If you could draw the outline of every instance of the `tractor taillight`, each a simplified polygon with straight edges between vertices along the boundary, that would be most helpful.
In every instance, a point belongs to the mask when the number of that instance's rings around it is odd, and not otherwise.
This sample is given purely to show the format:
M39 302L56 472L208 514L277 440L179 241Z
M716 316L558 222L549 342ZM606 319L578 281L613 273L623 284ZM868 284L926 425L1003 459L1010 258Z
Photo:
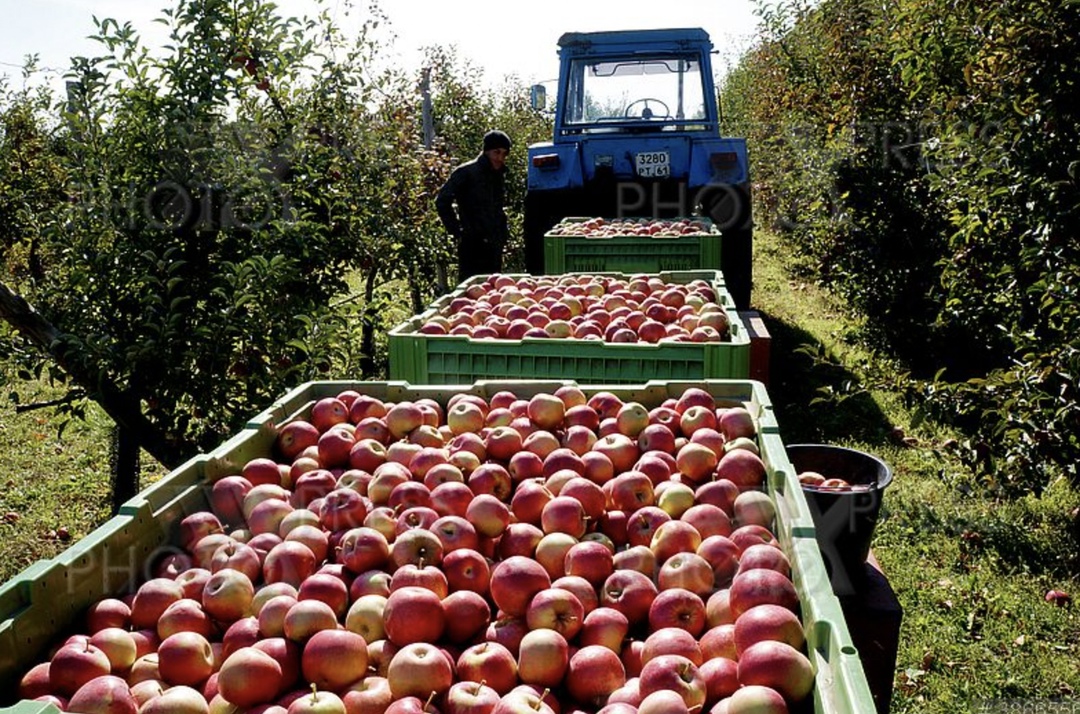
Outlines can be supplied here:
M730 169L738 166L738 154L735 152L719 152L710 154L710 164L715 169Z
M535 168L542 169L551 169L558 168L560 164L560 156L556 153L552 153L550 154L537 155L532 158L532 164Z

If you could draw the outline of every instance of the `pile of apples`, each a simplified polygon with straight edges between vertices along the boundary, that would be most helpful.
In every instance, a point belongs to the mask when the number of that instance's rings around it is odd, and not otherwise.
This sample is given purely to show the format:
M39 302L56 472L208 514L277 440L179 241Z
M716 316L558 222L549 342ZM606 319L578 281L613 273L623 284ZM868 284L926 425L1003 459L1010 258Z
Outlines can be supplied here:
M833 476L827 476L815 471L804 471L797 475L798 480L804 489L835 492L868 491L874 488L874 484L852 484L845 479Z
M426 317L418 329L422 335L458 335L481 339L504 339L517 340L527 337L592 340L614 343L703 342L721 342L730 339L730 319L713 286L701 278L684 284L668 283L659 277L642 274L629 276L574 274L559 276L540 276L493 274L482 281L469 285L439 311Z
M665 237L673 237L683 235L717 235L708 222L686 218L669 220L645 218L607 219L600 217L594 217L583 221L564 219L550 231L550 235L565 236L604 237L642 235L651 235Z
M84 714L385 714L739 714L801 710L815 684L790 563L773 532L774 503L762 489L767 472L756 448L754 416L744 407L720 405L709 392L694 386L650 409L605 390L588 394L570 384L528 397L502 390L485 399L462 391L442 404L428 398L390 402L349 390L315 401L306 416L278 426L273 453L253 459L207 486L209 509L188 514L178 523L178 548L154 566L153 576L128 596L104 598L88 608L82 627L24 675L16 694Z

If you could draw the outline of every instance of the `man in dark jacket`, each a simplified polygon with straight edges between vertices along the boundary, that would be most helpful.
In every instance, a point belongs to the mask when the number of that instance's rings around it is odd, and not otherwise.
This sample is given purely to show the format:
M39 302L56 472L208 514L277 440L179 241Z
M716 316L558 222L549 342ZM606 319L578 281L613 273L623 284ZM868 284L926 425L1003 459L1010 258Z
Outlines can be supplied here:
M440 190L435 201L438 214L447 231L455 238L458 255L459 282L474 275L498 273L502 271L502 257L509 233L504 207L505 164L511 145L509 137L501 131L490 131L484 136L482 153L476 158L456 168Z

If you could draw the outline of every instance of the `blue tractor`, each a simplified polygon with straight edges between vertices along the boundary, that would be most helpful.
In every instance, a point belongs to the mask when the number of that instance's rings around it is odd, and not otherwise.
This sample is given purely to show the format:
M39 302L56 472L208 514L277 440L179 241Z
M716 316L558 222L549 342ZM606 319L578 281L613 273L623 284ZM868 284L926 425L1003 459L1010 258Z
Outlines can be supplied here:
M534 274L544 274L543 235L564 217L577 216L667 218L700 215L710 218L721 232L721 266L727 286L740 310L749 307L751 284L752 218L746 140L720 136L718 104L711 67L712 43L703 29L656 29L563 34L558 42L560 62L553 140L528 147L528 182L525 206L524 229L527 269ZM533 91L533 106L540 108L545 100L542 86Z

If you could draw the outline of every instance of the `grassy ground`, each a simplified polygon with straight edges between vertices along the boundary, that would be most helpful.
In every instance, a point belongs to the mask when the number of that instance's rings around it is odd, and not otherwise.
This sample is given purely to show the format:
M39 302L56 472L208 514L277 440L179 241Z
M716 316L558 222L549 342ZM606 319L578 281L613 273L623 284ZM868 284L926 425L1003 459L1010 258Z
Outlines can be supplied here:
M863 449L881 456L895 470L874 539L875 553L904 609L891 710L896 714L1014 711L1037 711L1041 709L978 708L979 701L1042 702L1043 711L1080 711L1045 708L1053 698L1073 698L1080 689L1080 615L1074 606L1058 607L1043 601L1048 588L1078 594L1078 495L1058 483L1041 498L1001 503L982 495L948 447L953 433L917 417L895 386L903 370L859 343L859 324L824 293L792 276L775 238L762 235L756 247L755 301L773 337L770 391L786 443L834 443ZM0 450L6 466L0 489L0 581L5 581L35 559L52 556L105 520L109 514L109 422L94 408L87 423L73 423L59 439L49 409L17 414L6 400L0 402ZM144 484L161 474L147 461ZM43 384L34 399L55 397Z

